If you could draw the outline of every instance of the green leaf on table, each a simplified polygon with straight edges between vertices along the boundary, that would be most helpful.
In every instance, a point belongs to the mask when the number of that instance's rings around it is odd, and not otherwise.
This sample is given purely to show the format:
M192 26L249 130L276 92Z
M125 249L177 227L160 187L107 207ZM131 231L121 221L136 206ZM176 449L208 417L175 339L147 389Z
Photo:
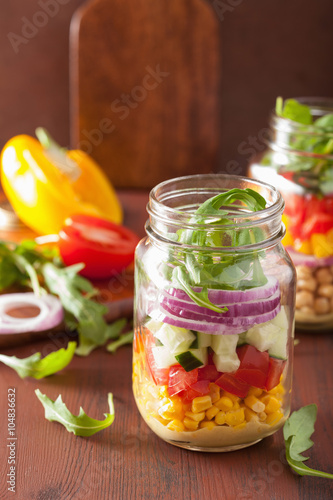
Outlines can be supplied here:
M77 348L75 353L80 356L87 356L95 349L101 345L92 340L85 337L79 332L79 345ZM107 325L108 327L106 331L106 340L113 339L119 337L121 333L127 322L127 318L123 318L117 320L111 324Z
M89 282L76 273L83 267L77 265L64 268L59 268L50 262L43 265L42 271L46 284L50 291L58 296L65 310L73 315L77 321L77 328L80 335L93 342L97 345L103 345L106 341L108 337L108 325L103 318L107 311L107 307L93 300L82 294L82 290L90 294L94 293L94 289Z
M131 331L120 336L119 339L112 342L108 344L106 348L108 352L115 353L119 347L124 346L122 345L131 344L133 341L134 333L135 332Z
M76 342L69 342L67 348L67 349L62 348L49 354L41 359L41 353L38 352L26 358L21 359L14 356L7 356L0 353L0 362L1 362L15 370L21 378L30 377L37 379L43 378L53 374L65 368L72 360L76 346Z
M333 474L323 472L307 467L303 462L310 457L305 457L301 454L313 446L314 442L310 439L314 431L314 424L316 420L317 411L317 407L315 404L311 404L300 409L300 410L293 412L284 425L283 429L283 433L285 441L286 451L286 458L291 468L297 473L302 476L306 475L322 477L333 479Z
M279 116L301 124L308 125L312 124L312 117L310 109L307 105L304 105L297 101L293 99L289 99L285 100L283 106L281 102L281 98L278 98L276 105L276 114Z
M78 416L73 415L67 408L65 404L63 403L61 394L54 402L44 394L43 395L38 388L35 392L38 398L42 404L45 410L45 418L51 422L58 422L66 428L68 432L72 432L76 435L81 436L90 436L108 427L113 423L115 416L113 401L113 397L111 393L108 394L109 413L104 414L105 420L102 421L94 419L86 415L81 406Z

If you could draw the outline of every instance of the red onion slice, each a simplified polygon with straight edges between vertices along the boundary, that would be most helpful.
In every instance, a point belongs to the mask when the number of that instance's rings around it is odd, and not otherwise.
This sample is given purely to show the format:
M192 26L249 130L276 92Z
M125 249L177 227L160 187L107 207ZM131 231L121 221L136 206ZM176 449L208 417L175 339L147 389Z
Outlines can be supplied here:
M226 320L232 320L231 324L220 323L197 318L195 319L180 317L165 309L161 304L158 310L156 309L150 312L150 316L155 320L174 325L174 326L207 333L220 335L223 334L240 334L256 324L260 324L272 320L281 310L280 302L275 309L267 313L261 315L230 318L226 318Z
M14 293L10 294L0 295L0 334L19 333L34 332L48 330L60 324L63 319L64 315L63 309L59 299L52 295L46 295L38 297L33 293ZM6 312L11 309L23 307L34 306L39 309L39 314L31 318L19 318L11 316Z
M240 316L258 315L266 313L276 308L280 302L280 290L278 289L271 297L264 299L250 301L242 303L227 304L228 311L222 313L218 313L207 308L199 306L189 299L188 301L175 298L166 292L162 292L161 303L165 308L165 309L173 311L174 307L174 313L178 316L184 316L178 312L181 309L188 311L188 313L197 313L201 315L205 315L205 319L219 322L219 318L224 318ZM220 308L224 306L224 304L219 304Z
M277 279L271 276L270 275L266 284L260 287L253 288L246 290L232 290L208 289L208 297L211 302L216 305L225 305L259 300L271 297L279 288L279 283ZM167 290L169 294L178 299L193 302L186 293L186 292L180 289L172 288ZM192 289L196 292L200 292L202 288L196 287Z

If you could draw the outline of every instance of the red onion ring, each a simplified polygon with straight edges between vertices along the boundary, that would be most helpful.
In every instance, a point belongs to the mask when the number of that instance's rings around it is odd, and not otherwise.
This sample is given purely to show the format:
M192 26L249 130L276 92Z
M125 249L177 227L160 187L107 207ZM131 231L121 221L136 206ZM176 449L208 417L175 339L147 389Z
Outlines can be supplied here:
M271 297L279 288L279 283L277 279L271 276L270 275L266 284L260 287L253 288L246 290L232 290L208 289L208 297L211 302L216 305L222 304L228 306L228 304L232 304L265 299ZM190 300L186 292L180 289L172 288L166 291L176 299L186 300ZM200 292L202 288L196 287L192 289L196 292Z
M240 334L256 324L260 324L272 320L281 310L280 302L277 307L273 310L261 315L231 318L225 318L228 320L232 320L231 324L218 323L216 322L203 320L195 319L180 317L167 310L161 305L156 309L150 312L150 316L155 320L174 325L174 326L207 333L220 335L223 334Z
M0 334L19 333L34 332L47 330L51 329L61 323L64 317L63 309L60 300L56 297L52 295L45 295L38 297L33 293L15 293L11 294L0 295ZM30 318L19 318L11 316L6 312L10 309L17 308L27 306L36 306L40 311L37 316Z
M295 266L303 265L307 267L322 267L329 266L333 265L333 255L325 258L319 258L313 255L304 254L293 249L292 247L288 246L286 249Z

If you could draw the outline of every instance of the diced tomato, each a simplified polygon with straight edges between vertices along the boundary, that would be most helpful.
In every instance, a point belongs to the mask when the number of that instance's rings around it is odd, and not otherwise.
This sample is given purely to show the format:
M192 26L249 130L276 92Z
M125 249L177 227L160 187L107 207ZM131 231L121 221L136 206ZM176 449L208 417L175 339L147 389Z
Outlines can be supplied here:
M265 389L268 391L272 389L278 385L280 381L284 368L286 364L286 361L270 357L269 360L269 366L267 378L265 384Z
M214 382L221 374L217 369L214 364L210 364L198 369L198 380L208 380L212 382Z
M170 397L184 390L186 390L193 384L197 382L198 378L198 370L197 368L187 373L184 368L179 365L177 365L170 367L168 381L168 390Z
M186 404L191 402L194 398L209 394L210 390L209 386L210 382L209 380L202 380L193 384L186 390L182 391L179 395L184 403Z
M239 369L234 374L236 378L252 386L260 388L264 388L266 382L269 364L269 357L268 352L262 352L250 345L245 345L237 348L237 354L240 361Z
M247 396L250 387L251 386L236 378L234 373L224 373L214 382L224 390L239 397L244 398Z
M320 214L315 214L310 217L306 221L303 225L302 230L302 237L305 239L310 239L311 235L316 233L325 234L331 229L333 228L333 215L329 215L324 213L318 213Z

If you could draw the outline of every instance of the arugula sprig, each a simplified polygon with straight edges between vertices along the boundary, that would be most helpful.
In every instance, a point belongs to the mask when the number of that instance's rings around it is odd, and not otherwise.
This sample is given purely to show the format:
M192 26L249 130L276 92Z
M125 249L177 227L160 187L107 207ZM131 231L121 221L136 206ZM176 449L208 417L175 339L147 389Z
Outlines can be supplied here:
M73 415L67 408L65 404L63 403L61 395L54 401L49 398L38 389L35 392L38 398L42 404L45 410L45 418L51 422L55 421L61 424L66 428L68 432L72 432L76 435L85 437L90 436L108 427L113 423L115 416L112 393L108 394L109 413L104 414L105 418L103 421L94 419L88 416L80 406L79 416Z
M307 467L303 462L309 459L301 454L313 446L314 442L310 439L314 431L314 424L316 420L317 412L317 407L315 404L311 404L302 408L298 411L294 411L284 425L283 431L286 449L286 457L289 465L296 473L302 476L307 475L333 479L333 474L320 471Z
M230 227L233 223L233 218L241 209L244 213L262 210L266 207L266 201L260 194L250 188L245 189L233 189L219 194L205 201L190 217L189 224L197 224L199 229L182 229L177 232L178 242L185 245L179 250L174 253L170 252L167 266L162 263L161 268L174 287L181 289L199 306L208 308L219 313L227 312L227 307L220 307L211 303L208 297L208 288L228 289L230 290L245 289L265 284L267 279L262 272L258 251L248 251L243 254L233 255L227 254L216 257L211 249L215 247L225 247L246 246L263 240L261 229L249 229L240 225L236 230ZM209 225L213 225L212 230L209 230ZM211 250L204 250L207 246ZM207 226L201 229L200 225ZM193 289L199 287L200 291ZM192 247L198 247L197 251ZM188 250L186 245L191 246Z
M30 377L37 379L43 378L53 374L65 368L71 361L74 355L76 346L76 342L69 342L67 348L67 349L62 348L49 354L41 359L41 353L37 352L26 358L18 358L14 356L7 356L0 353L0 362L1 362L15 370L21 378Z
M84 265L80 264L64 267L57 252L53 252L49 250L37 250L35 241L25 241L19 244L8 242L0 242L0 293L13 285L32 288L35 294L39 295L47 291L58 296L65 311L65 323L69 329L78 331L80 344L76 351L77 355L86 356L94 349L105 344L109 339L119 337L126 323L126 319L110 325L106 323L104 316L107 312L107 307L92 299L99 293L89 281L78 274Z
M333 155L333 113L328 113L316 119L314 119L311 113L310 107L293 99L288 99L284 102L282 97L278 97L276 103L276 115L299 124L298 130L290 134L290 146L292 150L296 150L317 155ZM262 165L273 165L282 175L291 171L293 181L309 191L322 195L328 194L333 192L333 160L327 157L319 158L315 156L303 155L296 155L292 152L288 154L288 163L282 166L277 163L277 155L269 153L265 155L262 161Z

